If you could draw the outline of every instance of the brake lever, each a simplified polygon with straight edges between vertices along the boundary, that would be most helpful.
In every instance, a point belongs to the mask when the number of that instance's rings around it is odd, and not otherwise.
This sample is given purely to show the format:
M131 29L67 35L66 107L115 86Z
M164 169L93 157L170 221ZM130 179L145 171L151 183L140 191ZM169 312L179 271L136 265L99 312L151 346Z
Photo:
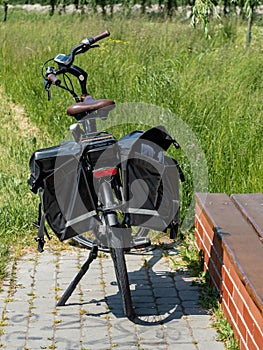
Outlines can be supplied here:
M93 48L97 48L101 46L99 45L87 45L83 44L85 45L79 49L79 50L75 52L75 55L82 54L80 53L85 53L89 50Z
M44 79L44 87L47 92L48 97L48 101L52 100L51 99L50 86L50 82L46 79Z

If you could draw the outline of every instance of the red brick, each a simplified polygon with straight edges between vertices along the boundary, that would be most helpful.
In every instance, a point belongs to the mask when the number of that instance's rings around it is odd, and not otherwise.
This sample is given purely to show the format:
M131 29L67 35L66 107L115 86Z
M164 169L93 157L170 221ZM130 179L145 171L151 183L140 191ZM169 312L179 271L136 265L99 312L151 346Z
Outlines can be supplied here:
M234 284L237 288L237 289L242 290L242 287L244 287L240 279L239 275L236 270L237 268L230 259L228 254L226 252L223 256L223 262L227 269L228 269Z
M237 324L235 320L234 323L232 318L231 318L229 313L226 308L224 309L223 307L223 310L224 314L228 321L231 325L234 333L234 338L237 339L240 347L240 349L246 349L248 348L244 347L245 343L240 336L240 332L237 326ZM243 348L242 346L243 344Z
M252 338L248 333L247 335L247 341L246 339L247 346L249 350L258 350L258 348L254 343ZM262 348L262 343L259 348L261 350Z
M256 298L255 294L254 293L250 293L249 288L250 287L244 286L245 287L241 288L242 294L246 304L247 304L247 307L253 315L255 320L258 324L261 324L263 319L262 310L263 305L261 304L261 300ZM255 301L259 304L260 305L256 305Z
M222 275L222 277L227 288L231 296L232 296L233 291L234 287L233 288L233 283L229 276L229 272L225 269L227 268L223 268Z
M223 262L223 252L222 241L218 235L215 235L214 238L213 243L213 247L217 254L219 259L220 259L221 263Z
M263 319L261 325L261 329L260 331L260 326L259 326L255 324L254 323L253 332L252 334L255 341L259 348L260 348L260 345L262 348L263 342L263 336L262 331L263 323Z
M217 274L213 274L213 286L219 291L223 290L222 289L222 283L221 279Z
M227 305L226 300L223 300L221 304L222 309L224 314L228 321L232 326L234 331L236 331L235 326L234 324L231 316L232 316L229 310L229 306ZM228 302L229 304L229 299Z
M228 306L228 300L224 299L223 298L221 306L225 316L230 323L231 323L231 321L227 306Z
M232 266L232 268L231 275L238 290L240 290L247 304L251 303L251 298L254 302L254 303L259 310L260 313L263 314L263 304L261 299L257 297L253 285L249 282L247 277L243 274L243 272L240 268L236 263L229 252L226 254L224 254L224 264L227 266ZM223 248L227 251L227 245ZM252 303L252 307L254 308Z
M211 241L213 241L215 233L214 234L213 226L211 226L211 225L208 221L205 215L203 213L199 215L199 219L202 224L204 232L205 230L207 234Z
M201 235L202 230L203 231L201 227L200 223L197 216L196 215L194 220L195 230L199 232Z
M262 315L248 292L243 284L239 291L239 294L236 289L235 292L234 296L237 306L241 311L246 323L251 330L255 322L260 328L260 325L263 326L263 319ZM240 293L242 295L242 299L240 295Z
M237 309L235 303L231 297L229 298L229 302L228 306L233 319L233 321L234 319L236 323L237 321L237 317L238 317L237 313Z
M197 221L196 220L197 223L195 225L196 234L197 232L199 236L202 237L203 235L203 230L199 222Z
M223 266L221 262L216 255L216 258L214 260L217 271L220 273L221 279L222 277L222 272Z
M225 287L223 283L222 288L222 298L228 307L229 303L229 295L228 291Z
M228 271L227 271L225 266L223 264L222 272L222 276L223 280L225 280L225 276Z
M208 265L209 274L213 276L213 282L215 283L215 287L219 290L221 290L221 287L222 281L220 273L217 271L213 260L211 258Z
M214 258L214 260L216 264L217 270L218 268L219 272L220 270L222 275L222 269L223 264L222 260L222 256L219 255L218 251L214 245L212 247L212 254Z
M230 273L233 267L232 268L232 264L229 259L228 256L224 250L223 257L223 263L225 266L225 267L229 272Z
M239 339L239 343L238 343L240 350L248 350L247 345L246 347L245 341L244 343L240 337ZM239 336L235 337L238 338L238 337Z
M201 250L202 248L200 236L200 234L196 229L195 231L195 242L198 249Z
M249 298L245 298L246 302L248 306L248 308L251 312L252 313L255 320L258 325L262 325L260 326L263 327L263 316L261 312L257 306L256 306L254 301L250 296Z
M208 228L208 230L210 226L208 225L206 228L207 222L207 221L204 217L203 213L199 213L198 215L197 211L196 209L195 222L197 222L197 226L195 227L199 228L197 229L203 232L204 231Z
M199 230L197 231L203 231L202 225L201 224L201 220L199 216L197 215L195 215L195 220L194 218L195 223L195 227Z
M233 291L232 295L235 301L237 309L240 311L241 315L243 315L244 303L242 296L243 295L239 292L235 286L233 289Z
M247 306L244 306L243 311L243 317L247 326L247 327L250 331L252 334L254 324L251 314L247 308Z
M206 246L203 245L203 248L204 260L206 263L208 265L210 257L209 257Z
M199 250L202 250L204 254L205 252L205 248L203 244L202 238L199 236L198 237L199 240L198 243Z
M211 248L211 244L208 237L206 231L205 234L203 237L203 242L205 243L203 243L206 248L206 249L209 253L210 255Z
M247 329L246 324L245 324L243 319L241 318L239 314L237 314L236 317L236 321L238 329L242 336L245 341L246 341L247 337Z
M216 237L215 237L213 241L211 246L211 250L212 254L216 257L216 260L220 262L221 265L223 261L221 251L220 252L220 247L217 243L218 241Z
M229 236L223 236L223 238L215 231L214 226L220 226L221 221L226 232L232 231L231 214L232 212L238 220L238 215L235 208L227 198L227 196L222 194L211 194L208 201L205 202L202 196L196 196L197 204L196 232L195 234L198 247L202 247L207 267L217 286L220 286L222 293L222 308L224 313L228 320L232 325L235 335L239 337L240 349L253 350L263 350L263 335L262 331L263 323L263 307L262 300L257 298L254 288L243 273L243 269L249 274L250 270L247 271L247 265L240 265L240 261L244 263L247 250L247 243L250 243L249 236L251 228L246 229L241 223L242 216L240 214L240 229L237 230L237 225L233 226L233 234ZM256 243L254 238L253 244L249 245L251 253L248 257L250 257L250 263L254 250L250 247L254 247L257 252L260 252L260 248ZM259 291L262 291L262 286L258 282L256 273L253 268L252 279L254 276L255 287L259 287ZM236 250L236 242L235 238L241 237L241 242ZM227 216L227 225L224 220L223 211ZM244 254L235 256L233 252L243 253ZM226 203L232 211L231 213L227 210ZM205 210L201 209L203 202ZM263 272L262 268L257 271ZM221 275L224 283L220 280ZM243 335L240 337L239 331ZM253 343L256 342L257 346Z

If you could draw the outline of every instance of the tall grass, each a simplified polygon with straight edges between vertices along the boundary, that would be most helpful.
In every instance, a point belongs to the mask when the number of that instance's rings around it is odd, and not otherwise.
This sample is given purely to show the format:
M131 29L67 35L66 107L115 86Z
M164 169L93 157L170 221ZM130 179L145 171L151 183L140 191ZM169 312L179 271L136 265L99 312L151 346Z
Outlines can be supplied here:
M30 120L30 127L37 131L30 135L23 135L10 118L7 105L2 106L1 123L9 126L5 128L6 136L1 135L1 144L7 155L1 162L1 212L0 223L1 237L9 237L13 231L26 236L29 231L28 222L32 221L33 199L29 194L26 182L29 172L27 164L30 154L34 149L55 144L64 138L68 127L72 121L65 113L66 106L73 102L67 94L53 88L51 102L47 101L41 75L41 66L43 62L61 52L68 53L71 47L79 43L83 38L100 32L107 28L111 31L111 38L102 42L100 49L92 50L85 55L79 55L75 63L88 70L90 78L88 88L91 94L98 98L110 98L118 102L143 102L170 109L172 113L183 120L192 130L199 140L207 160L209 175L209 191L214 192L238 193L262 191L263 178L262 111L263 66L262 61L262 33L258 27L254 26L253 43L249 50L245 51L243 45L245 27L241 24L230 20L224 24L215 22L210 30L211 40L205 40L203 33L190 27L188 23L177 21L165 23L144 18L123 19L117 16L112 19L74 15L55 16L51 18L44 14L32 14L10 11L9 21L1 25L0 38L0 83L4 96L14 103L24 107L26 115ZM187 173L189 165L182 155L183 167ZM192 196L190 185L188 195Z
M36 200L28 191L27 181L28 169L28 160L32 151L36 144L35 136L38 134L37 129L32 127L21 109L16 109L15 107L2 92L0 87L1 104L0 102L1 127L0 140L0 151L1 155L0 160L0 280L5 274L5 269L10 257L11 252L14 256L24 248L28 246L32 240L33 235L32 228L32 213L34 213L36 206ZM15 248L10 250L10 247Z

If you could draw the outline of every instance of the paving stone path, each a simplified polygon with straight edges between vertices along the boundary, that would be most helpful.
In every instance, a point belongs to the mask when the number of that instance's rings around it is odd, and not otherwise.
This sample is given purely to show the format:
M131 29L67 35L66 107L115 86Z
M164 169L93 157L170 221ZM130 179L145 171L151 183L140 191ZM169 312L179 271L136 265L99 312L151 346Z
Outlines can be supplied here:
M126 254L126 258L134 306L139 317L136 323L127 319L123 314L111 258L102 253L91 265L89 269L64 307L56 307L56 303L88 255L86 250L74 249L55 252L47 250L43 254L31 253L24 256L10 265L10 276L4 282L0 295L0 349L17 350L33 350L46 349L71 350L75 349L84 350L106 350L110 349L131 350L146 350L150 349L159 350L224 350L223 344L216 341L216 332L211 326L210 316L198 304L198 288L192 285L192 279L185 273L173 271L159 249L143 253ZM172 250L168 254L176 256L176 250Z

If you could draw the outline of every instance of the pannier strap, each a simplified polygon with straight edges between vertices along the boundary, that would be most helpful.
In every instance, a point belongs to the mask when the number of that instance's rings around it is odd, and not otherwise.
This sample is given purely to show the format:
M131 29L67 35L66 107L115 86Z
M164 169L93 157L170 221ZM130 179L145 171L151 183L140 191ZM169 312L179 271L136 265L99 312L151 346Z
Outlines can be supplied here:
M144 215L159 216L159 213L155 210L140 208L132 208L130 207L126 209L126 212L130 214L139 214Z
M70 220L68 220L65 226L65 227L69 227L75 224L90 218L91 217L96 215L97 214L96 210L93 210L93 211L86 213Z
M37 227L38 227L38 235L39 236L35 237L36 242L38 242L38 250L41 254L44 250L44 246L45 242L44 235L45 233L49 240L52 238L49 235L45 226L45 221L46 215L44 212L42 215L41 204L40 202L39 204L39 211L38 222L34 222L33 225Z

